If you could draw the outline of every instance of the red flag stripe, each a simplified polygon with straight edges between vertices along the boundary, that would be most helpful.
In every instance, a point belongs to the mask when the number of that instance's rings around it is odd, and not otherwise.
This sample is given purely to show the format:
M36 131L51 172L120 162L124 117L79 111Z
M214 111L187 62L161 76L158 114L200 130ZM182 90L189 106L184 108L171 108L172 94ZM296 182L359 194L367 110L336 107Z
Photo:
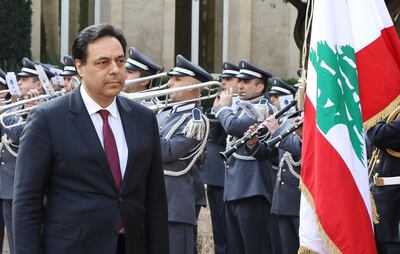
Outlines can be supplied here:
M372 224L367 209L350 171L340 156L332 146L318 130L316 124L316 112L310 100L306 98L305 110L304 133L307 134L303 138L302 168L301 173L302 180L309 191L315 205L316 214L320 223L326 234L342 253L349 253L353 254L358 253L376 253L376 249L373 235Z
M390 112L400 100L400 42L397 34L393 26L381 31L381 36L364 48L356 53L356 60L359 82L360 94L362 109L363 121L374 121L368 125L372 125L385 116L374 117L378 114Z

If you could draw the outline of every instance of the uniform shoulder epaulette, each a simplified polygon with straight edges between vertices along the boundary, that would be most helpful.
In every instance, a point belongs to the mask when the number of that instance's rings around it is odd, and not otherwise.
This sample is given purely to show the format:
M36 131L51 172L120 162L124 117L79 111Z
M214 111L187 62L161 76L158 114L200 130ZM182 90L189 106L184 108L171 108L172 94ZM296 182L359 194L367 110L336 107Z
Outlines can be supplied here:
M206 132L206 123L207 119L206 118L198 108L194 108L192 111L191 118L188 122L183 131L184 135L189 138L195 139L200 141L204 139Z

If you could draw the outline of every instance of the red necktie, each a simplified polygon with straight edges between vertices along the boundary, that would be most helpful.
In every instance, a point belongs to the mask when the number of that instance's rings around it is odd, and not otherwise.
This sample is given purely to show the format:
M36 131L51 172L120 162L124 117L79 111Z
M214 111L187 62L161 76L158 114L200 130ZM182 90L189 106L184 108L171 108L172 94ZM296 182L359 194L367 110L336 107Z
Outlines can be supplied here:
M103 125L102 130L103 134L104 148L108 162L110 168L115 182L118 189L120 189L122 180L119 158L118 152L115 139L112 131L109 124L108 119L108 115L110 114L108 110L99 110L98 112L101 116L103 121Z

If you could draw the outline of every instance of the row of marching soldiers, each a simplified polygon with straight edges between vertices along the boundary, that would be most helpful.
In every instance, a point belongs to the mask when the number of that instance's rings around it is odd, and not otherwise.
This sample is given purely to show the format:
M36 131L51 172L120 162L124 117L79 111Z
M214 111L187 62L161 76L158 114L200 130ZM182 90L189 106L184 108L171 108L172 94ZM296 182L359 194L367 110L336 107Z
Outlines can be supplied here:
M302 128L292 132L276 144L271 145L268 141L277 136L301 120L299 114L292 109L279 118L274 116L295 96L296 88L273 76L268 72L242 59L238 65L228 62L223 63L220 78L223 89L213 103L212 107L203 112L199 98L199 88L193 88L171 94L172 106L164 107L156 113L159 127L163 165L168 205L170 253L179 254L197 253L197 221L201 207L207 206L206 195L210 207L215 253L262 253L297 253L299 246L299 218L300 200L299 181L301 162ZM12 205L15 163L18 152L18 143L26 115L13 114L2 118L1 135L0 195L4 220L7 230L11 254L13 252L12 221L11 211ZM57 76L63 77L63 83L52 82L54 89L67 93L75 89L80 82L72 57L66 56L64 60L64 71L56 73L47 66L25 58L22 63L18 84L22 99L34 97L42 93L42 86L37 67L38 63L42 66L49 80ZM141 93L159 83L159 79L128 82L136 79L160 73L164 69L148 57L134 48L129 48L128 57L125 65L127 70L127 83L121 95L129 97L130 94ZM174 88L213 81L213 77L203 68L178 55L176 59L176 65L168 73L169 78L168 87ZM380 123L368 132L370 139L375 146L383 146L381 133L388 123ZM385 216L386 201L378 198L377 204L381 219L390 218L398 221L398 216ZM245 145L239 145L243 136L255 132L261 123L266 127L267 133L258 133L252 138L246 139ZM145 105L154 105L161 104L157 97L140 101ZM238 148L225 160L218 154L233 147ZM6 73L0 70L0 82L6 90ZM388 229L377 230L377 239L384 239ZM32 101L21 106L27 108L37 105L41 101ZM375 170L385 176L386 168L381 172L378 166ZM272 86L267 94L268 83L271 79ZM384 131L389 135L397 135L390 132ZM383 222L383 227L391 226ZM385 168L393 166L385 164ZM393 162L388 163L398 163L398 159Z

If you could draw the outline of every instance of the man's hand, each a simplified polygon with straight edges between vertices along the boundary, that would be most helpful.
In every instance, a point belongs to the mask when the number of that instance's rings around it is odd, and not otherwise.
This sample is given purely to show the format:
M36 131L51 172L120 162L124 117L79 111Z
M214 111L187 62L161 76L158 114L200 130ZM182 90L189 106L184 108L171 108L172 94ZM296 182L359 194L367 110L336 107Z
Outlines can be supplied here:
M266 126L268 130L271 135L275 133L280 126L278 120L272 115L265 120L264 121L262 124Z
M232 103L232 96L233 98L232 88L228 89L230 90L223 90L220 95L219 102L220 106L222 107L226 106L227 107L231 107Z
M30 89L32 90L28 91L25 97L25 99L28 99L39 96L40 95L40 91L37 89ZM37 105L41 103L40 102L39 100L35 100L25 104L25 108L29 108Z
M245 145L251 146L255 144L258 140L258 136L256 135L255 135L245 143L247 144ZM248 130L243 134L246 135L250 133L255 131L257 129L258 125L259 124L255 124L251 126L250 126Z

